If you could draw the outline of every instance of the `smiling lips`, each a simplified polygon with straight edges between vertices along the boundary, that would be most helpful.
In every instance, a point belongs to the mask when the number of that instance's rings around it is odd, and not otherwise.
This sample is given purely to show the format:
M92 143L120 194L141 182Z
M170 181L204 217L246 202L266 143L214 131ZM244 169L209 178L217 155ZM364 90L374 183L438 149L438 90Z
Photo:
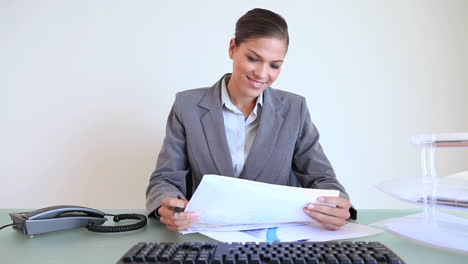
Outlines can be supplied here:
M247 75L247 80L248 78L249 82L251 85L252 86L256 88L260 88L267 82L260 82L250 78Z

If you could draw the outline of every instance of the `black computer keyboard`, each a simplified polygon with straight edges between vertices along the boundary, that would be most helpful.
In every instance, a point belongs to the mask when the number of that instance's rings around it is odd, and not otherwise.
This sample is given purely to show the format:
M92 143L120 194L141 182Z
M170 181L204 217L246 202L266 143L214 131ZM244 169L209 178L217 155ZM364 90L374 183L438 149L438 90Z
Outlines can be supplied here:
M383 263L402 264L406 263L393 252L384 245L378 242L290 242L268 243L191 243L148 243L142 242L135 245L130 249L118 260L117 264L128 263L149 263L172 264L320 264L324 263L329 264L378 264Z

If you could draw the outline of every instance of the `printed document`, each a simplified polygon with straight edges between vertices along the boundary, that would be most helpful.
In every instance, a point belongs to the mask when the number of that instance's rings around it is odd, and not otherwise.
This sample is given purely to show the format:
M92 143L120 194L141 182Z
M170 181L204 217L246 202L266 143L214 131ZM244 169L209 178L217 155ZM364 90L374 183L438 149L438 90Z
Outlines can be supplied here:
M348 223L335 231L327 230L315 222L309 222L311 223L301 225L284 227L277 227L265 229L223 232L204 231L200 233L210 237L219 241L231 243L232 242L290 242L302 240L308 240L316 242L321 242L340 239L345 239L368 236L383 232L383 230L376 228L353 223Z
M318 203L317 198L320 196L339 196L339 190L324 190L293 187L270 184L235 178L213 175L205 175L184 211L195 211L199 213L200 217L200 222L193 225L194 229L208 228L218 226L256 224L272 224L306 222L312 221L308 216L304 214L303 209L307 203Z
M383 231L379 229L352 223L348 223L336 231L329 231L303 213L303 209L307 203L319 203L316 199L320 196L330 196L337 197L340 191L332 190L310 189L269 184L229 177L214 175L205 175L184 211L197 211L200 215L200 221L194 224L188 229L180 232L184 234L198 232L223 242L270 242L308 240L319 241L326 241L338 239L345 239L372 235Z

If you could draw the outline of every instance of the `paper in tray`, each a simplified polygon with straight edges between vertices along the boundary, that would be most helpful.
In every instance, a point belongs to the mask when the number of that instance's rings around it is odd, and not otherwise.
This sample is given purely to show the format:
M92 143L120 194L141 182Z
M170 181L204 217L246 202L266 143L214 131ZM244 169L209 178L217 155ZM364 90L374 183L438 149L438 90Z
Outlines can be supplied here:
M468 171L458 173L444 177L437 178L436 206L439 207L460 210L468 210ZM422 205L423 201L423 183L421 177L416 177L414 178L405 178L395 179L383 182L376 186L380 189L380 190L400 200L414 204Z
M437 214L437 221L432 223L427 223L427 221L422 214L418 214L384 220L373 224L374 226L383 228L387 231L404 239L409 240L424 245L465 254L468 254L468 245L467 241L468 235L468 219L439 212Z

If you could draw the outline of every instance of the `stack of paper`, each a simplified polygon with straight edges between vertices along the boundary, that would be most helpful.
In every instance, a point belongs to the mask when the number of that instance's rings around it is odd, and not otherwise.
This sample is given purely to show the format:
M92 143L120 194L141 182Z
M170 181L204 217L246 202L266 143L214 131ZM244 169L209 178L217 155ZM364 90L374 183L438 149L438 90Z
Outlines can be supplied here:
M350 223L342 227L337 231L326 230L303 213L303 208L310 202L318 203L317 198L321 196L339 196L339 190L324 190L301 188L269 184L229 177L213 175L205 175L189 203L185 211L196 211L200 216L200 221L181 233L198 232L224 242L230 242L265 241L269 242L278 241L294 241L308 239L316 241L323 241L356 237L371 235L381 232L381 230L356 224Z

